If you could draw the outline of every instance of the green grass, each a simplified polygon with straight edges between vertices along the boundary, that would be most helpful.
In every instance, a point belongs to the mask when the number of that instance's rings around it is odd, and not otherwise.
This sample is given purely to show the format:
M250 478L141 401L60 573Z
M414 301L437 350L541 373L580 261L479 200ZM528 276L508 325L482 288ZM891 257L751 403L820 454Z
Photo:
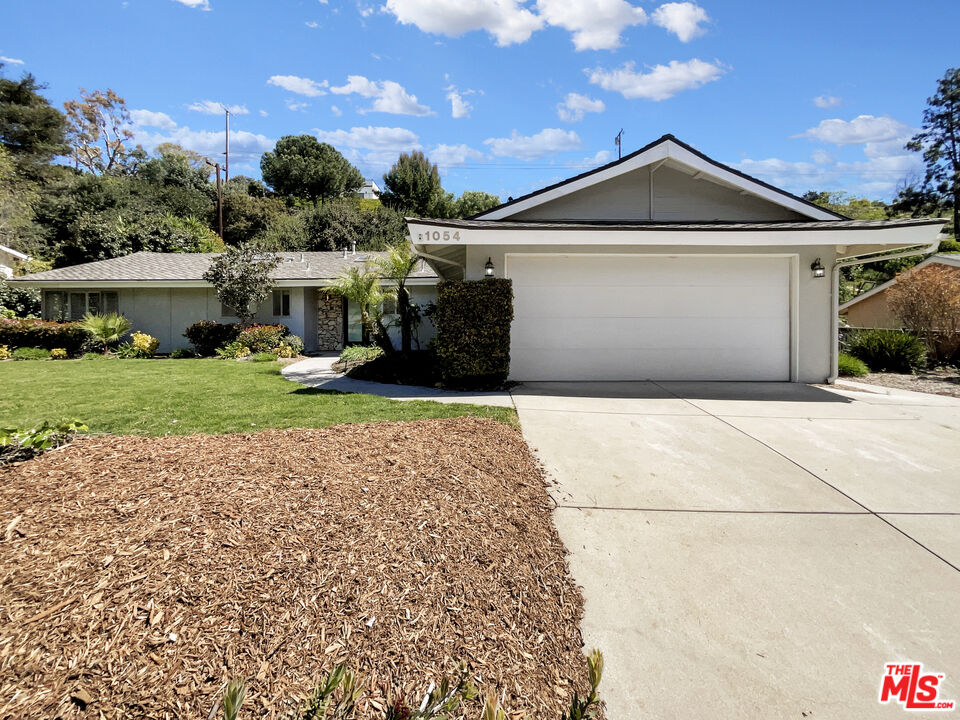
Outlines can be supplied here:
M0 362L0 387L6 388L0 397L0 426L31 426L47 420L74 418L84 421L94 433L149 435L248 432L267 428L318 427L344 423L472 416L488 417L515 425L517 416L511 408L413 401L396 401L369 395L338 393L303 387L282 377L279 363L240 363L215 359L133 360L100 358L87 360Z

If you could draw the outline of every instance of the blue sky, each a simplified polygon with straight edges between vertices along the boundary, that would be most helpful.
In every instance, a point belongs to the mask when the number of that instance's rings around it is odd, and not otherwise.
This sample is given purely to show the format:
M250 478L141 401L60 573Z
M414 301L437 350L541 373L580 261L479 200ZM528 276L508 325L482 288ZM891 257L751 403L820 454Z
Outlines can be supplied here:
M716 159L792 191L829 188L887 200L900 181L923 170L918 157L902 150L940 76L958 61L950 43L935 31L960 24L960 4L954 0L926 0L911 6L887 0L646 2L619 0L360 0L348 2L308 0L42 0L6 4L0 35L0 52L8 77L28 70L50 85L46 94L58 104L86 89L111 88L125 97L135 119L137 139L148 148L169 140L210 155L223 151L223 121L217 105L232 105L231 171L259 176L259 155L284 134L312 133L335 146L377 182L401 150L422 149L440 166L448 191L485 190L505 197L519 195L615 158L614 135L623 127L625 154L669 131Z

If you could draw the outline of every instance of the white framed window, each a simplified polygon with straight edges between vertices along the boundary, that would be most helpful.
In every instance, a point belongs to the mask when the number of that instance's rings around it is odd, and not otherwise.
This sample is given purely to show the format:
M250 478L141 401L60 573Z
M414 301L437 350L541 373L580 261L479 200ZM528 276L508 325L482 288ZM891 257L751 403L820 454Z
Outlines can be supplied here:
M272 303L273 309L271 314L275 317L290 317L290 292L286 290L273 289L272 294Z
M233 308L221 302L220 307L220 313L221 317L226 317L228 318L237 317L235 312Z
M118 293L114 291L46 291L44 297L44 319L56 321L79 321L86 313L99 314L119 313Z

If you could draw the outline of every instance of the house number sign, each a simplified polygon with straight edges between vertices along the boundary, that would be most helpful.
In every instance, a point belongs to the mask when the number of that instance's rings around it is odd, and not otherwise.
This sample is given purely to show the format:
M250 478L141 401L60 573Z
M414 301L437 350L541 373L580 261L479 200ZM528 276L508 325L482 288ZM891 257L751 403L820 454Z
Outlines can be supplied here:
M418 241L422 242L427 241L457 241L461 240L459 231L452 231L447 230L443 231L436 230L432 231L427 231L418 233Z

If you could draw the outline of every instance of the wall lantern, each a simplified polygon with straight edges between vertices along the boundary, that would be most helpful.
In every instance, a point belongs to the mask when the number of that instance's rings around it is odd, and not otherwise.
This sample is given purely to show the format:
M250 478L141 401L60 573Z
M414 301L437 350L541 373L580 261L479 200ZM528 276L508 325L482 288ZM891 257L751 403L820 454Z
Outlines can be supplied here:
M486 278L492 278L494 275L494 265L492 262L492 258L488 256L488 259L484 266L484 274Z
M814 278L821 278L825 277L825 269L821 262L819 257L811 265L811 270Z

